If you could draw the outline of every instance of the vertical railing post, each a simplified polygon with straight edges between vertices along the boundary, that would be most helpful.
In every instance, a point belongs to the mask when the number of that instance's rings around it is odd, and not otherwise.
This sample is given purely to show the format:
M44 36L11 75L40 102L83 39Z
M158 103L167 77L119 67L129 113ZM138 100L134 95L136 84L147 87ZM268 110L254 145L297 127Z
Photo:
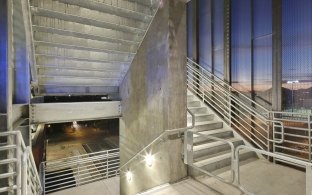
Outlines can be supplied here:
M234 180L233 184L237 185L238 186L240 185L239 164L239 151L238 151L236 152L235 153L234 158L232 163L233 165L232 169L233 169L234 176Z
M45 172L46 170L45 163L46 162L42 163L42 186L43 194L45 194Z
M108 155L108 149L106 152L106 180L108 177L108 169L109 171L108 166L108 158L109 160Z
M312 167L311 165L307 165L306 168L306 195L312 195Z
M202 90L202 101L205 102L205 93L204 95L205 91L204 86L202 83L204 81L202 81L204 76L203 71L204 70L200 67L199 67L201 70L201 77L199 77L200 81L199 79L198 85Z
M312 148L311 150L312 145L311 140L312 138L311 133L312 135L311 128L311 114L308 114L308 137L309 141L308 139L309 151L308 149L309 153L309 162L311 162L312 164L312 150L311 152Z
M184 134L184 163L188 165L192 165L193 163L193 132L191 131L186 131Z
M77 156L77 186L80 186L80 164L79 160L80 160L79 156Z
M229 116L229 125L231 128L232 118L232 109L231 94L231 89L232 88L228 87L228 110L229 114L228 112Z
M21 191L22 195L27 195L27 184L28 172L27 167L28 169L28 162L27 160L28 154L26 151L23 155L22 160L22 178L21 187L22 185L21 189L22 189Z
M20 139L22 139L19 134L16 134L15 138L16 140L16 160L17 158L16 167L16 172L17 174L16 179L17 191L17 195L21 195L22 181L22 177L21 179L22 173L21 167L22 155L22 151L21 153L22 147L22 143L21 145L22 140Z

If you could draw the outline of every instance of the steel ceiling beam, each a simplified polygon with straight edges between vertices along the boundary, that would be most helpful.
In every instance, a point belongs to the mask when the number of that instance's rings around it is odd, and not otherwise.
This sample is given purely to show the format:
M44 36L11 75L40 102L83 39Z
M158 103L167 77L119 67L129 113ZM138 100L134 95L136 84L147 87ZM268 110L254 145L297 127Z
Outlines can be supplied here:
M78 38L87 39L93 40L120 44L135 45L136 48L138 46L140 42L130 40L122 39L118 39L113 37L96 35L94 34L81 33L81 32L67 30L50 27L41 26L37 25L33 25L33 29L34 31L50 33L66 36L70 36Z
M119 74L123 71L122 69L124 68L108 69L94 69L86 68L68 67L62 67L52 66L36 65L36 67L38 70L38 72L45 71L51 71L55 70L62 71L72 71L91 72L106 73Z
M152 17L151 13L146 13L133 10L127 9L103 2L99 2L91 0L85 1L87 0L56 0L58 1L66 4L75 5L89 9L98 11L103 12L109 13L115 15L121 16L122 17L133 18L133 19L145 22L149 21ZM149 9L145 9L148 10L149 12Z
M123 51L117 50L112 50L101 48L89 47L76 45L66 44L59 43L55 42L39 41L34 41L35 46L39 46L42 45L50 47L55 47L60 48L71 49L78 50L89 51L105 53L110 54L119 54L123 55L134 56L135 54L136 53Z
M129 33L136 34L143 37L145 33L145 29L137 28L119 24L102 21L94 19L66 13L62 12L59 12L47 9L36 7L31 6L31 10L34 15L44 16L47 17L54 18L62 20L74 22L83 24L95 26L105 28L121 31Z
M130 65L131 61L123 60L117 60L101 59L89 58L77 57L61 55L56 55L40 53L35 53L36 57L41 56L48 57L52 57L56 59L65 59L81 61L87 62L91 62L108 63L113 63L118 64L116 63L124 64Z

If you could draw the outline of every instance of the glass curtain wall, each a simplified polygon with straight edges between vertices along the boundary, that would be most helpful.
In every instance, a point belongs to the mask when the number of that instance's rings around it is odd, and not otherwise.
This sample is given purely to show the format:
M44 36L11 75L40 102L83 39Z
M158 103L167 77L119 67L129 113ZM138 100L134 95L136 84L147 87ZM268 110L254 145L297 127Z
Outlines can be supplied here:
M260 103L266 106L270 106L272 94L272 0L232 0L232 13L231 22L232 26L231 37L231 47L232 51L231 60L231 69L232 83L233 87L250 96Z
M223 78L224 72L224 67L223 63L224 59L224 27L223 23L224 9L224 0L199 0L199 8L198 12L199 16L199 25L198 30L199 42L198 44L199 48L198 53L199 51L199 64L203 67L216 75L220 78Z
M273 56L272 43L272 27L273 13L272 6L273 0L231 0L231 80L232 86L239 90L270 109L272 102L272 61ZM282 109L287 111L304 112L312 112L312 19L312 0L282 0L282 9L282 38L281 43L282 49ZM193 44L198 44L199 64L221 78L223 78L224 70L224 0L198 0L198 31L193 32L192 25L194 15L191 3L188 3L188 56L192 58L192 52ZM198 37L198 43L194 43L192 38L195 32Z
M283 95L283 109L287 111L302 112L311 112L312 108L312 0L283 0L282 9L282 75L283 87L282 91Z

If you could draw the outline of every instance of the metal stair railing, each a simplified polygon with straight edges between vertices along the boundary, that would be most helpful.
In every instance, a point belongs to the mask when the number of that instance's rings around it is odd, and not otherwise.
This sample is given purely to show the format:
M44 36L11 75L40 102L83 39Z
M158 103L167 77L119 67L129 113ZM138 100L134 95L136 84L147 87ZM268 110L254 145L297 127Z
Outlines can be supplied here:
M234 182L233 184L237 186L239 188L245 193L243 194L251 195L255 195L252 193L248 192L245 188L241 183L240 179L239 158L239 152L244 149L245 150L253 151L254 152L261 155L264 155L272 157L275 159L279 159L280 161L289 162L293 164L296 164L300 166L305 168L306 172L306 195L311 195L312 193L312 163L301 160L295 159L296 158L286 156L282 154L277 154L248 146L244 145L239 145L241 146L236 147L234 156L235 156L234 162L233 163L232 161L234 170L232 170L234 173L235 177Z
M303 113L286 112L278 111L271 111L253 100L249 97L231 86L226 82L188 58L187 59L187 81L188 89L197 95L206 103L214 109L224 119L226 123L237 131L244 135L247 139L258 147L264 150L305 161L312 162L312 149L311 114ZM276 161L293 164L279 159Z
M45 161L40 164L40 175L43 185L43 193L51 193L57 191L79 186L97 181L114 177L119 175L120 153L120 148L115 149L107 150L97 152L89 153L71 157L58 159L54 160Z
M20 131L9 131L0 133L0 137L5 140L4 144L0 146L0 152L6 152L8 158L0 161L0 165L7 165L7 171L0 174L0 179L7 179L8 183L6 187L0 188L0 193L4 192L17 194L18 195L26 195L28 194L33 195L37 195L41 194L42 190L40 179L37 170L36 166L30 146L26 147L21 134Z
M249 98L249 97L238 91L221 79L217 77L196 63L189 59L187 59L187 81L188 89L195 93L197 95L206 103L210 105L223 118L226 123L240 132L250 141L260 148L264 150L270 151L270 143L283 143L284 139L284 131L283 122L276 120L270 120L271 112L261 105ZM278 130L281 134L280 138L271 140L270 129L273 129L273 131Z

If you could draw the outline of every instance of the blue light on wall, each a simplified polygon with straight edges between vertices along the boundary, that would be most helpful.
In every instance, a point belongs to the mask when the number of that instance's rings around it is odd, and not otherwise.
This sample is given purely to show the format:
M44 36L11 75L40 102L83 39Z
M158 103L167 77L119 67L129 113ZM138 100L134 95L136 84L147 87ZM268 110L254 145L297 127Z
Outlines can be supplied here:
M7 27L7 1L0 1L0 113L6 113L7 111L7 100L8 95L7 91L8 81L8 67L7 48L8 50L7 43L8 38Z

